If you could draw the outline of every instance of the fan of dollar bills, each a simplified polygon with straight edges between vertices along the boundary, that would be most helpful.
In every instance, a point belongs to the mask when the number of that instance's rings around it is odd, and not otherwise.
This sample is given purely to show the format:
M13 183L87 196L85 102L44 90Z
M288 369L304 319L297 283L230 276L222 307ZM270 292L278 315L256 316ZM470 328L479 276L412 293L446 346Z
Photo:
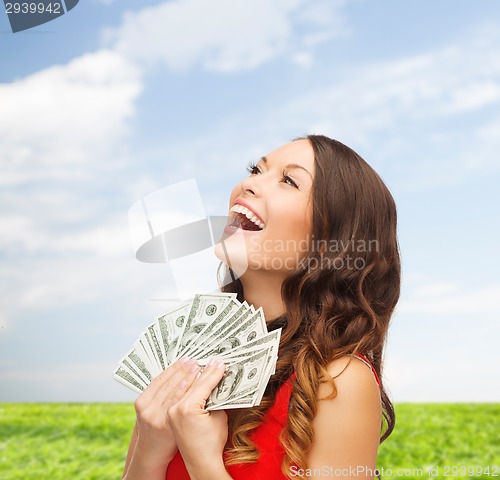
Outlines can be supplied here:
M116 380L138 393L142 392L154 378L180 357L195 358L202 369L212 357L216 357L226 364L226 372L207 400L206 409L211 410L248 407L259 405L270 377L275 371L281 328L268 333L262 308L256 310L245 302L239 302L234 293L196 294L192 301L182 304L166 314L159 317L141 333L131 350L122 358L113 374Z

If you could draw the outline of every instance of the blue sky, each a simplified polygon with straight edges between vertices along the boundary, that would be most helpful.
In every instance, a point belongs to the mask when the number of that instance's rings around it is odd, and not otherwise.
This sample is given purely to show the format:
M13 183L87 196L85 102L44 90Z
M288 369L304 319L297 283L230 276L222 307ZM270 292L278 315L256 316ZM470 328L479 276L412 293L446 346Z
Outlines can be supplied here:
M403 260L403 291L394 317L386 352L386 383L395 401L500 401L498 340L500 316L497 300L500 296L498 239L500 235L500 6L497 2L429 1L414 2L354 0L227 0L119 1L88 0L57 20L28 31L11 34L5 13L0 14L0 388L0 401L129 401L135 397L110 377L115 363L128 349L142 329L170 305L149 301L165 292L169 279L164 267L136 262L130 240L127 211L138 198L166 185L195 177L208 214L225 213L229 189L245 175L247 163L298 136L313 132L329 135L351 146L377 170L393 193L398 206L400 243Z

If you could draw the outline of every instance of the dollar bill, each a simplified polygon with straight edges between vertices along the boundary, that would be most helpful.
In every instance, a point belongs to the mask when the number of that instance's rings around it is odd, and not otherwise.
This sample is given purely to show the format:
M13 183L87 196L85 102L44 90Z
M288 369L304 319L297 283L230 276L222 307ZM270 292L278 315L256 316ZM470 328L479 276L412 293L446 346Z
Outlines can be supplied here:
M207 337L203 338L197 347L196 355L201 355L219 343L221 339L229 333L233 328L236 329L255 313L254 307L250 307L238 314L239 311L226 321L219 324L211 331Z
M157 362L162 371L165 370L166 366L163 354L161 350L160 343L155 327L155 322L154 324L149 325L146 332L148 337L150 341L150 347L152 348L155 358Z
M206 409L211 410L251 407L260 403L270 378L275 370L277 360L281 329L268 333L262 308L256 310L245 302L239 302L234 294L198 294L191 301L178 305L170 311L160 316L140 334L133 346L121 360L113 373L113 377L119 382L137 393L141 393L155 378L178 358L185 356L195 359L203 369L214 355L226 364L226 370L223 378L212 392L207 400Z
M251 407L256 405L255 400L257 396L254 392L243 397L210 407L206 409L211 411L216 410L221 410L241 408Z
M188 348L190 344L198 335L203 329L216 320L218 316L225 308L235 296L234 294L222 294L201 295L199 294L195 296L192 302L190 311L182 333L181 338L176 356L177 358L181 357Z
M183 354L191 356L196 354L195 352L202 350L205 342L211 337L213 332L215 332L219 329L223 330L241 315L249 308L246 302L242 304L232 297L228 304L212 322L207 324L199 333Z
M119 363L122 366L128 371L145 387L149 384L151 380L142 373L141 370L128 356L123 357ZM152 376L148 373L149 377L152 378Z
M149 343L146 337L145 332L142 332L134 344L134 348L136 352L144 362L151 374L155 377L161 373L161 371L154 358L153 352L149 349Z
M264 394L270 378L275 368L276 361L274 358L274 362L268 357L268 364L266 365L264 373L261 378L261 381L253 399L253 405L259 405L262 399Z
M269 348L269 354L270 358L274 357L273 369L272 373L275 373L274 369L278 355L279 343L282 329L279 328L241 346L233 350L228 351L222 358L226 361L230 361L234 358L237 358L241 356L247 356L264 348Z
M114 378L119 382L131 389L137 393L142 393L144 387L128 372L121 366L118 366L113 373Z
M250 342L255 339L264 335L267 331L262 309L259 309L256 313L245 320L238 320L231 325L231 327L222 333L220 338L204 351L198 358L201 359L216 356L218 357L226 353Z
M131 349L127 354L125 358L133 365L136 371L140 372L140 376L148 385L153 379L153 375L148 367L142 358L140 353L138 353L135 349Z
M259 385L261 377L263 373L267 358L265 350L255 354L255 355L227 365L225 373L222 379L212 392L207 400L205 408L208 410L219 405L244 397L256 391Z
M155 323L155 329L160 340L160 346L166 367L171 364L176 357L181 336L184 330L185 323L191 307L191 303L187 302L162 316L158 317Z

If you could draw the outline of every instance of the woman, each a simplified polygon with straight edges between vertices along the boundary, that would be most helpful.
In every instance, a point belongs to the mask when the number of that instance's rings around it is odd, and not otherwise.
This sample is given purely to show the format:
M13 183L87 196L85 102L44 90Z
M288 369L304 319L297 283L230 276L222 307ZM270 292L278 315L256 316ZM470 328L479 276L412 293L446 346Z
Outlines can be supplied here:
M263 400L258 407L225 412L204 410L205 400L224 375L225 366L215 359L202 372L194 360L182 358L157 377L136 401L137 420L126 461L124 479L216 480L306 478L373 478L376 474L376 459L379 442L391 434L395 420L393 408L381 382L382 354L390 318L399 298L400 264L396 232L396 210L393 198L381 179L366 162L347 146L326 137L311 135L282 146L250 167L250 176L233 189L230 200L231 223L226 229L227 237L215 252L225 263L233 281L223 290L237 292L239 300L263 307L269 330L283 327L276 373L271 378ZM236 280L233 271L243 271Z

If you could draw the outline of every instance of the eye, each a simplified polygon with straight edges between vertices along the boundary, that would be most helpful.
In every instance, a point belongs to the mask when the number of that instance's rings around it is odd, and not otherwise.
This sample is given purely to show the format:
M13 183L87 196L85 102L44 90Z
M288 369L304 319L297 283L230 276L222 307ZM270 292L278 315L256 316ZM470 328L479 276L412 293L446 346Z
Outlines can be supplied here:
M299 185L289 176L285 174L285 171L283 171L281 182L282 180L282 182L294 187L295 188L299 189Z
M247 167L247 170L251 175L260 174L261 172L260 168L254 163L252 162L251 161Z

